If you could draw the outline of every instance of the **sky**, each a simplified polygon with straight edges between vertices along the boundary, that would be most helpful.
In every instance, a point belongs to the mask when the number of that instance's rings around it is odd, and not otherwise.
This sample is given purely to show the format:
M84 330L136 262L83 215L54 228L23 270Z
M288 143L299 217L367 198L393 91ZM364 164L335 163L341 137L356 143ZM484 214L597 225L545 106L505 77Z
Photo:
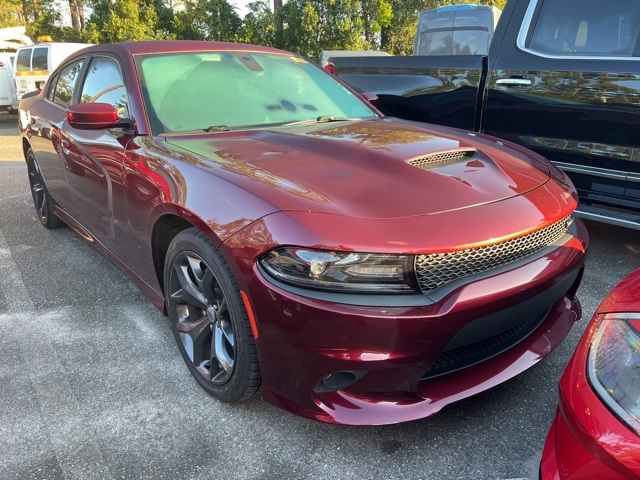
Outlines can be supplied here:
M228 0L230 4L237 6L237 12L242 19L248 12L247 4L248 5L256 0ZM271 7L273 9L273 0L268 0ZM286 0L285 1L282 3L286 3Z
M236 10L240 17L243 18L248 12L248 10L247 5L253 1L255 0L230 0L229 3L236 6Z

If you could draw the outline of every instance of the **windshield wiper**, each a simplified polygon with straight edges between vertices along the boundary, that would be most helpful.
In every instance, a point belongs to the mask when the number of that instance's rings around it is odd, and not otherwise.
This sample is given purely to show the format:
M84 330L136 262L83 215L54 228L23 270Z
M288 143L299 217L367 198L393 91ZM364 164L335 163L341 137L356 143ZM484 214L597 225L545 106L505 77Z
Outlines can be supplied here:
M231 131L232 129L229 127L225 125L214 125L216 126L211 126L203 130L208 133L213 132Z
M353 121L360 120L360 118L340 117L334 117L330 115L322 115L314 119L305 120L287 123L282 126L289 126L306 124L319 123L337 122L346 121Z

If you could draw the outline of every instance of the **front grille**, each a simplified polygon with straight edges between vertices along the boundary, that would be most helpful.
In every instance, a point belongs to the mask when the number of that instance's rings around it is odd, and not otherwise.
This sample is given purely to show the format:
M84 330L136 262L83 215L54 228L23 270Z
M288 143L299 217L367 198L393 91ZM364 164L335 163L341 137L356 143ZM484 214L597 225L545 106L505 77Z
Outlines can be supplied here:
M547 310L502 333L476 343L462 347L442 352L423 376L423 380L454 372L471 366L489 359L509 349L522 341L538 328L548 314Z
M457 150L452 150L434 153L410 160L407 163L414 166L426 169L430 167L447 163L452 163L464 160L470 160L476 158L476 151L467 149L459 149Z
M447 283L461 278L480 273L502 266L521 259L533 254L556 242L565 235L572 221L573 215L569 215L561 220L542 229L520 237L486 246L447 253L438 254L418 255L415 260L415 270L422 293L428 293Z

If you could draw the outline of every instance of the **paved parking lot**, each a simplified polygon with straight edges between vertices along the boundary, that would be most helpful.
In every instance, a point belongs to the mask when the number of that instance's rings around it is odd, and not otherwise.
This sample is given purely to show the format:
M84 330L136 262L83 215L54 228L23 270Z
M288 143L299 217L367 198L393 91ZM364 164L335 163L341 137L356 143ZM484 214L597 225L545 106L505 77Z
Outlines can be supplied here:
M580 292L585 319L574 326L565 342L541 364L509 382L483 394L451 406L431 419L384 427L346 427L321 424L286 413L257 398L240 405L225 405L209 397L192 379L175 346L168 322L136 289L125 275L71 229L45 230L36 219L18 139L15 116L0 114L0 473L1 479L118 478L188 478L397 479L537 479L538 463L557 400L556 383L595 308L607 292L628 273L640 266L640 232L588 222L592 242L587 271Z

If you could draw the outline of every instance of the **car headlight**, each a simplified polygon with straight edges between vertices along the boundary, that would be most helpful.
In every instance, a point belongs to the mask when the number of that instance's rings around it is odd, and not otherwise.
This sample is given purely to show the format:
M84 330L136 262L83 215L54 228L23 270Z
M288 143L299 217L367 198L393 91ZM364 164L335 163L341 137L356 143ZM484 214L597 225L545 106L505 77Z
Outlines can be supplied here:
M587 369L590 382L598 395L612 411L640 435L640 315L635 313L607 314L598 325L590 346Z
M412 255L391 255L319 250L299 247L279 247L262 256L259 261L262 268L275 280L298 287L346 293L414 293L419 291L414 279Z

